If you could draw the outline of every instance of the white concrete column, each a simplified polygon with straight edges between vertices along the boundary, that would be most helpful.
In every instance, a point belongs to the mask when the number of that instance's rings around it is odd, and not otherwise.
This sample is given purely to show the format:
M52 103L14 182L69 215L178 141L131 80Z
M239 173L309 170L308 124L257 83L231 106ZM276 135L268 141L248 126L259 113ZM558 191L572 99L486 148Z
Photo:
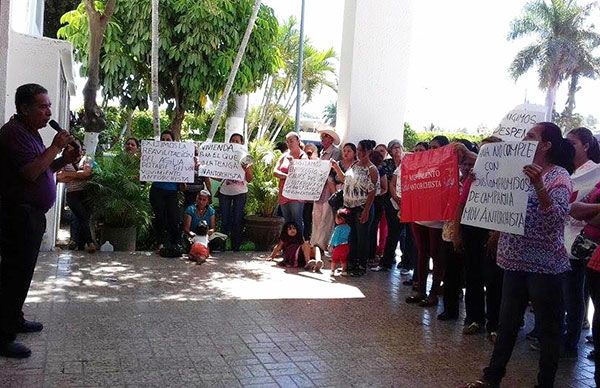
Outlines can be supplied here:
M385 143L394 138L402 139L409 65L412 6L413 0L345 0L343 38L341 51L337 114L337 131L345 141L357 142L362 139L372 139L379 143Z
M10 19L10 10L11 0L0 0L0 125L4 124L10 116L10 114L5 112L6 101L8 93L7 90L8 75L7 71L8 67Z

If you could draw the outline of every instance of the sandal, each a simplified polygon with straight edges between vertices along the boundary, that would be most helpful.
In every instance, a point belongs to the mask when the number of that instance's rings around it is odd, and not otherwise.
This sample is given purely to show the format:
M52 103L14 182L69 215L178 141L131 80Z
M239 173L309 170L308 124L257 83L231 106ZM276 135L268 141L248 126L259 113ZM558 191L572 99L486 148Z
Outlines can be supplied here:
M426 298L421 300L418 304L421 307L434 307L438 305L438 298L436 297L430 296Z
M424 300L425 297L422 295L414 295L407 297L405 300L405 302L411 304L415 304L419 303Z

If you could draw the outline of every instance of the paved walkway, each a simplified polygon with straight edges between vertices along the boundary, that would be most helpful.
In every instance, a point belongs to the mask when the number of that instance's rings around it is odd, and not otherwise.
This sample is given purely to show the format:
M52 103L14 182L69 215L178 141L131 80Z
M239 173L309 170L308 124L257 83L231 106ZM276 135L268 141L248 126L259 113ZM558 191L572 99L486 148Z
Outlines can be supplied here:
M464 337L461 325L436 321L436 309L425 309L403 303L409 289L401 285L399 272L371 273L361 278L330 278L328 270L321 275L282 269L253 255L219 254L218 258L198 266L181 259L164 259L148 253L124 253L87 255L69 252L41 254L25 311L28 317L44 321L45 329L40 333L19 336L34 352L29 360L0 359L0 387L137 386L339 386L454 387L477 378L493 347L482 336ZM538 353L530 350L523 333L531 328L531 318L521 333L505 381L506 386L534 386ZM590 348L582 345L580 359L561 363L556 387L593 387L593 364L583 356Z

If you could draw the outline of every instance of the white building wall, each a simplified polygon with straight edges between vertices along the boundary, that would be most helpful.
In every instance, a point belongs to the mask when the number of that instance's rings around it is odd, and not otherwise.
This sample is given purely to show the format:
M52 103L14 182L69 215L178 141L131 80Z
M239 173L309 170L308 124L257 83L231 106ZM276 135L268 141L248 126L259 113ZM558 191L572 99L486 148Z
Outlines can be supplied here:
M344 141L356 142L362 139L372 139L379 143L385 143L394 138L402 139L408 77L410 38L410 26L412 10L412 0L345 0L343 37L341 52L338 99L337 123L336 128Z
M17 87L26 83L38 83L47 89L52 104L53 118L61 124L64 128L68 128L68 117L65 113L69 106L68 96L74 92L71 58L72 47L69 43L57 40L27 35L11 31L8 62L8 76L5 83L7 96L4 107L6 120L15 113L14 96ZM62 185L60 185L56 204L47 214L47 229L42 244L42 251L53 250L60 218L60 211L62 199ZM39 130L46 146L50 145L56 132L49 127ZM61 88L65 87L64 82L65 78L67 90L61 94Z
M9 51L10 24L11 4L11 0L0 0L0 123L4 123L6 120L5 108L7 97L7 90L6 86Z

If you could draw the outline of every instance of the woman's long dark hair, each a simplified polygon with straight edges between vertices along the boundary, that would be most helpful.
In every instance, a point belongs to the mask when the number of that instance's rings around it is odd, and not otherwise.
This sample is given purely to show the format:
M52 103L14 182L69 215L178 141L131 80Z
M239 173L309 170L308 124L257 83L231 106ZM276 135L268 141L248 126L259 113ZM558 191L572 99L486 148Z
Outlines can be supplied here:
M543 141L549 141L551 144L551 148L548 155L550 162L561 167L565 168L570 175L574 170L574 164L575 148L564 138L563 138L561 129L556 124L548 122L541 122L536 124L536 126L541 126L543 130L541 136Z
M280 241L282 241L285 243L303 243L303 239L302 235L298 226L295 222L286 222L283 226L280 235ZM296 236L292 237L291 237L287 234L287 230L289 226L293 226L296 228L297 232Z
M342 149L347 146L351 148L354 153L356 154L357 150L356 145L354 143L348 142L343 145Z
M580 127L570 131L569 133L577 137L582 144L588 146L587 155L588 159L589 159L596 163L600 163L600 147L597 140L594 136L590 130L584 127Z
M369 151L373 150L376 146L376 142L373 140L364 139L360 141L359 140L359 144L365 151Z
M429 144L431 145L431 142L436 142L442 147L447 145L450 143L448 138L446 136L442 135L437 135L430 140Z

